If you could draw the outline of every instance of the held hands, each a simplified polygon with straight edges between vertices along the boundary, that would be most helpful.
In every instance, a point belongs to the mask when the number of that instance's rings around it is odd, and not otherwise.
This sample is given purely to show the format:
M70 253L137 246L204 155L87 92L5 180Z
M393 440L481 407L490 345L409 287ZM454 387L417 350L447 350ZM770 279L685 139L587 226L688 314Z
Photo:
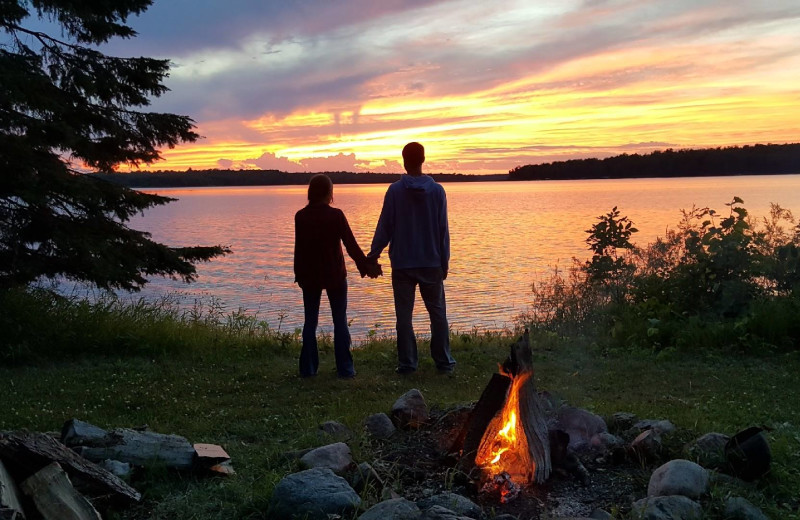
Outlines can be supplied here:
M362 278L366 276L372 279L375 279L383 275L382 266L377 262L377 258L368 258L364 269L361 274Z

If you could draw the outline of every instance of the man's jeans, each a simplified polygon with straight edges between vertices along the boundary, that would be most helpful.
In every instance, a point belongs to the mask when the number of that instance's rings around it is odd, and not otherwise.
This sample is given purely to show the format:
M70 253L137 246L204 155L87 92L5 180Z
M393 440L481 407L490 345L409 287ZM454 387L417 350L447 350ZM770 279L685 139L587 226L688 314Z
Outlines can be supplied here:
M340 287L333 289L326 289L327 297L329 301L334 325L334 349L337 372L340 377L350 377L355 374L352 356L350 351L351 339L346 316L347 304L347 284L345 280ZM300 375L304 377L316 375L319 366L317 338L316 334L319 316L322 289L315 289L303 288L303 296L305 319L302 336L302 346L299 363Z
M449 329L446 313L446 306L443 279L443 272L441 268L413 268L411 269L396 269L392 271L392 283L397 321L396 325L398 356L398 370L415 370L418 365L417 345L412 323L412 317L417 284L419 286L421 295L430 317L431 329L431 355L438 370L451 371L456 363L450 354Z

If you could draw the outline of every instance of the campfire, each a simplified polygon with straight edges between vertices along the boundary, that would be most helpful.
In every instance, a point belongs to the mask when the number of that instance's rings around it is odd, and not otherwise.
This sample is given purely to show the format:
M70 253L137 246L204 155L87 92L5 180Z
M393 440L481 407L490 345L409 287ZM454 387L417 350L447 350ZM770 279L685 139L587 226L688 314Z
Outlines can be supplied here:
M476 405L465 436L463 453L466 458L474 457L474 467L481 472L482 491L497 495L502 503L514 498L522 488L532 483L542 483L549 477L551 470L550 448L546 415L541 400L535 389L528 330L512 347L509 357L490 381Z

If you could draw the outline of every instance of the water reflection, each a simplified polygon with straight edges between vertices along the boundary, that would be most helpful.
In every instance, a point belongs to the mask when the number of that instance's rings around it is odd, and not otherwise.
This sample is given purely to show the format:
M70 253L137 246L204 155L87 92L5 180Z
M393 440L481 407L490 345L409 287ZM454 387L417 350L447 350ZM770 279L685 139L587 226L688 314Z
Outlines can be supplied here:
M585 232L599 216L617 205L640 229L633 240L643 245L679 222L681 207L709 206L724 214L733 195L742 197L751 215L766 216L771 201L800 212L800 175L697 178L580 181L445 183L449 207L452 259L446 287L449 318L453 331L510 327L513 317L528 306L531 281L547 275L553 265L567 266L573 256L586 259ZM301 293L293 281L293 214L305 204L306 186L276 186L161 189L158 193L180 199L176 202L151 210L133 222L133 226L150 231L156 240L178 246L222 244L230 246L235 254L198 266L198 281L188 286L168 279L154 279L142 293L147 299L171 292L178 292L186 304L218 298L226 310L243 309L286 331L302 326L303 311ZM394 316L388 257L383 253L384 277L377 280L361 279L350 259L346 257L350 285L348 315L352 320L351 330L355 339L363 339L369 330L393 333ZM333 204L343 209L362 249L368 250L387 185L336 185ZM424 333L428 325L424 310L415 312L415 329ZM332 331L329 313L322 312L319 330Z

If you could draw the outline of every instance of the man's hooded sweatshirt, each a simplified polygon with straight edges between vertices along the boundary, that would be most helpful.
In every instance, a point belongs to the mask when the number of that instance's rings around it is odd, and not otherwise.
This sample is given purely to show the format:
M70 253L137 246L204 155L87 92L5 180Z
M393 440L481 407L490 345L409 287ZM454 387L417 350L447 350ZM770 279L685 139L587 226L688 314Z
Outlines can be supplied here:
M392 269L442 267L446 272L449 268L450 246L445 190L428 175L412 176L404 173L400 180L391 184L386 193L382 210L371 246L370 257L377 257L384 248L389 244L389 255Z

